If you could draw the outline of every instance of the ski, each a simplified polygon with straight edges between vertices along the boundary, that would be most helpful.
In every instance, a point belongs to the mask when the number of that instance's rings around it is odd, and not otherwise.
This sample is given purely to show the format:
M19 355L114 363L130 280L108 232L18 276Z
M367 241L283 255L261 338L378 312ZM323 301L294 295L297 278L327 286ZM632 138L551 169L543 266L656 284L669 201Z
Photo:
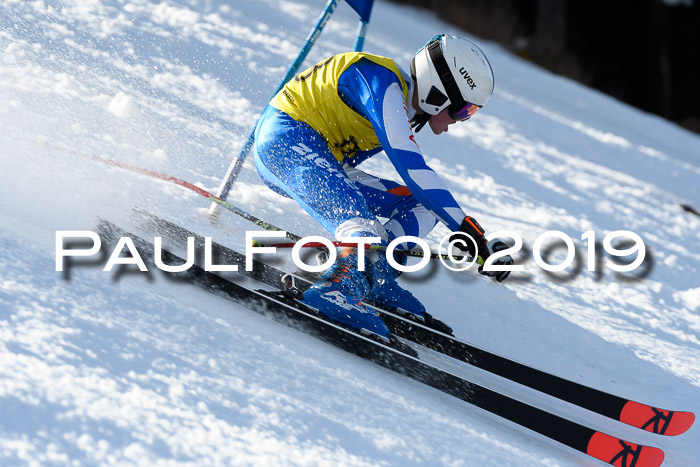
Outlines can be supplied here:
M485 350L460 340L453 336L437 331L424 323L419 323L393 312L373 307L380 314L395 336L401 337L481 369L625 424L660 435L673 436L684 433L694 424L695 416L692 412L667 410L631 400L566 379ZM280 288L283 280L294 279L294 286L302 292L311 284L307 279L289 274L259 261L254 261L253 271L247 272L240 268L240 272L272 287ZM152 228L161 233L168 233L184 241L188 237L195 237L203 245L203 239L181 227L141 210L135 210L135 214ZM245 264L244 255L212 241L214 252L229 264Z
M402 351L336 325L315 315L313 311L269 292L254 290L235 283L195 265L183 272L176 273L161 271L165 274L183 282L201 287L207 291L240 304L254 311L265 314L354 354L475 406L609 464L619 466L653 467L661 465L665 456L661 449L633 443L595 430L479 385L434 366ZM102 220L97 224L104 244L116 244L121 237L129 237L141 256L150 267L155 268L153 259L155 254L153 244L125 231L107 221ZM168 264L182 264L185 260L164 249L160 252L162 260Z

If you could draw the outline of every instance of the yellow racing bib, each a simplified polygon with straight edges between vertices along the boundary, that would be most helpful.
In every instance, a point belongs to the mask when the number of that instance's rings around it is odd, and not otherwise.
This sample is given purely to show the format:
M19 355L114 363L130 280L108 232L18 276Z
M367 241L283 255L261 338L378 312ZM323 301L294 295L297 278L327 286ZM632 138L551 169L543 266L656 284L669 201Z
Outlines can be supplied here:
M371 123L353 110L338 95L338 82L341 74L357 61L364 58L384 67L396 74L400 81L405 100L408 100L408 86L395 62L391 59L381 56L363 53L351 52L333 56L305 70L289 81L271 101L270 105L285 112L296 120L306 123L319 133L327 142L332 153L338 161L353 157L357 151L365 151L377 148L380 144Z

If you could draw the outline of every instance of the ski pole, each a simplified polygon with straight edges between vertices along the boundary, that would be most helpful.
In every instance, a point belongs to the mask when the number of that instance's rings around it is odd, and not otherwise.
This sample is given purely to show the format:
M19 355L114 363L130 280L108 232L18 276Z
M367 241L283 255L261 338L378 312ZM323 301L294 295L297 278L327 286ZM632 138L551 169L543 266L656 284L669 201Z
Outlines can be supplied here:
M266 230L273 231L286 231L245 211L201 188L187 181L168 175L133 165L55 145L46 144L53 148L119 168L130 171L175 184L190 190L219 204L231 212ZM459 261L463 260L465 256L453 256L430 253L429 258ZM414 257L424 257L424 253L401 250L395 250L395 254ZM257 242L257 246L268 246L282 248L292 248L295 243L264 244ZM386 251L386 247L379 245L365 245L366 249L381 251ZM301 236L287 231L287 237L295 242L302 240ZM326 247L320 242L311 242L304 245L304 247ZM357 247L357 244L337 242L331 242L336 246ZM478 256L478 264L482 264L483 260ZM470 262L472 257L466 257Z
M395 254L412 257L423 257L427 256L431 259L439 259L448 260L456 262L461 261L473 261L473 257L469 256L453 255L451 258L450 255L430 252L429 256L422 252L406 250L393 250ZM268 243L253 241L253 247L293 248L296 244L291 242L283 243ZM320 242L308 242L301 246L303 248L326 248L328 245ZM382 245L375 245L365 244L364 247L366 250L377 251L387 251L387 247ZM358 248L358 244L336 241L332 241L332 245L338 247L345 247ZM476 263L483 266L483 259L479 256Z
M184 180L168 175L140 167L91 154L73 150L59 146L51 145L49 146L66 152L110 165L116 167L152 177L161 180L170 182L188 189L222 206L231 212L249 221L258 226L271 231L284 231L284 229L275 226L264 221L253 215L248 213L228 202L197 186ZM287 237L295 241L301 240L302 237L288 232Z

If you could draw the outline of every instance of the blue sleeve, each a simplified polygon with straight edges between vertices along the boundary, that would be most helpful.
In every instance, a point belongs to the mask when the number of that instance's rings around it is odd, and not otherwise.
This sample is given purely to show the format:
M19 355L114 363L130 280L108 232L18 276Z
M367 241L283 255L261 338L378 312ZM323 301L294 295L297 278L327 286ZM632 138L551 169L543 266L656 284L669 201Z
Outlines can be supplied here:
M362 59L353 65L341 75L338 87L339 94L345 103L371 123L383 149L406 185L419 202L434 214L452 231L458 231L465 214L442 180L426 163L416 141L408 119L406 106L399 79L392 71L367 59Z

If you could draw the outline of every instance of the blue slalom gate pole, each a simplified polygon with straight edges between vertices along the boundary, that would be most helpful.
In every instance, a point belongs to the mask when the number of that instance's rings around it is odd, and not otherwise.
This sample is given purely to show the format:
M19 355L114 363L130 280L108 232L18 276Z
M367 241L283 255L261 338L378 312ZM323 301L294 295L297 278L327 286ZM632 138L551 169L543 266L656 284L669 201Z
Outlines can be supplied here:
M279 91L297 72L318 37L338 5L339 0L329 0L324 10L313 29L307 37L305 42L299 54L276 89L272 96L276 95ZM221 185L216 194L217 198L226 199L235 180L240 172L245 161L253 145L255 133L259 120L259 117L250 132L242 148L237 157L233 159L229 167ZM213 202L209 210L209 214L213 222L217 222L220 209L220 205Z
M360 19L358 25L354 47L354 52L361 52L363 48L364 42L365 37L369 20Z

